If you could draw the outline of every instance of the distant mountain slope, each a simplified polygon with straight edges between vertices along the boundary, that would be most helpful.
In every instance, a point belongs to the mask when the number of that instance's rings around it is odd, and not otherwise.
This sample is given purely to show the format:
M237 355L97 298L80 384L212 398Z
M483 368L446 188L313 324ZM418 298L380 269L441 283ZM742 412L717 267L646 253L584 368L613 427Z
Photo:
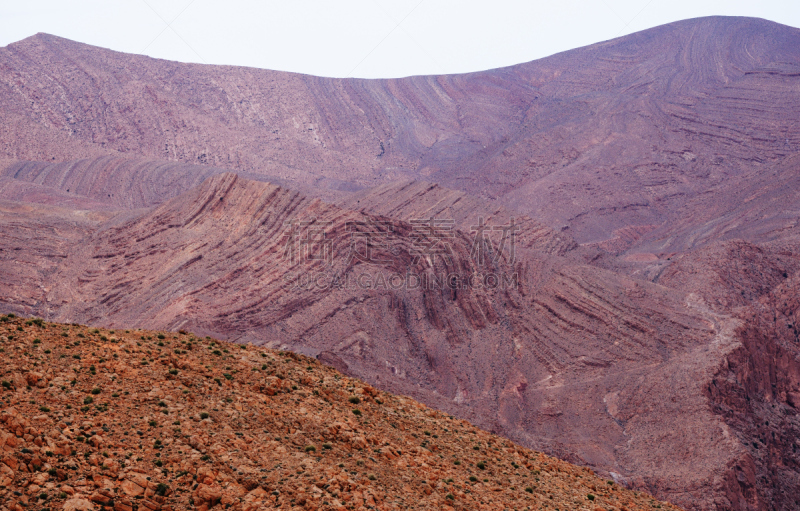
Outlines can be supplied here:
M568 226L578 242L599 242L613 237L616 229L693 226L693 213L684 207L713 186L752 179L800 148L800 106L795 85L800 76L800 30L757 19L714 17L678 22L514 67L461 75L416 77L388 80L333 79L245 68L181 64L108 51L41 34L0 49L0 156L22 160L70 160L104 154L122 154L200 164L272 176L296 187L351 190L401 179L422 179L491 199L559 228ZM660 245L673 250L668 238Z
M196 164L187 164L162 160L113 156L98 157L56 163L36 161L13 161L0 168L0 178L4 184L0 190L0 196L9 200L19 200L42 203L63 203L93 209L134 209L155 206L196 186L208 177L226 172L226 169ZM339 192L300 186L299 190L314 191L319 195L333 200L341 196ZM283 184L281 179L263 174L238 173L246 178Z

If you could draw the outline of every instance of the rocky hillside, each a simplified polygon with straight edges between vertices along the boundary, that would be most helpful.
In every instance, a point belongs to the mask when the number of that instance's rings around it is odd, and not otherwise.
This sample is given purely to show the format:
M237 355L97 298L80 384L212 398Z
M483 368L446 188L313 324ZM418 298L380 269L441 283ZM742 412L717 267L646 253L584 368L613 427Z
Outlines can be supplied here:
M217 508L249 511L272 509L364 510L369 509L507 509L642 510L679 508L597 477L590 471L524 448L406 398L386 393L303 356L173 332L98 330L83 326L51 323L11 316L0 316L0 368L2 409L0 413L0 510L38 509L144 511Z

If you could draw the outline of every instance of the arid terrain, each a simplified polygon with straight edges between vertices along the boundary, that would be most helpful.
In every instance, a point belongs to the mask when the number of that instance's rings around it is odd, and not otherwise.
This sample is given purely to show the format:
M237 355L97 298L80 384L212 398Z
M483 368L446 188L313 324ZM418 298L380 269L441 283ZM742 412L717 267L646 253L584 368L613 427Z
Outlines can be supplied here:
M598 477L591 471L524 448L406 398L384 393L306 357L174 332L113 331L0 316L0 341L4 355L1 363L3 408L0 412L0 509L133 510L209 509L216 507L245 511L272 509L364 510L369 509L612 509L645 510L678 508Z
M95 328L159 330L171 340L180 330L263 348L286 350L322 362L381 391L401 394L524 446L591 469L621 487L642 491L690 510L792 510L800 506L800 317L800 30L757 19L714 17L679 22L516 66L469 74L381 80L334 79L247 68L183 64L124 54L41 34L0 49L0 312Z

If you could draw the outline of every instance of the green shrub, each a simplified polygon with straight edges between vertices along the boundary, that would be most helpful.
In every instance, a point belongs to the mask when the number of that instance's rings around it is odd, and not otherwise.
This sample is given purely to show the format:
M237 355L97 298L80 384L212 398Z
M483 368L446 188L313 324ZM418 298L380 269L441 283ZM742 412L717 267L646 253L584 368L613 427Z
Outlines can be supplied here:
M469 479L470 482L477 482L477 477L474 476L470 476Z
M201 412L199 415L202 420L208 419L209 415L207 412Z
M592 494L588 494L587 497L588 500L593 501L595 500L595 496Z
M305 452L314 452L316 451L316 447L312 445L309 445L304 448Z
M354 409L353 408L352 413L357 416L361 416L362 414L362 412L358 409Z
M89 396L87 396L88 397L85 397L83 402L86 406L94 402L93 397Z
M484 470L486 466L485 464L486 463L482 461L478 463L476 465L479 469Z
M353 396L349 398L349 402L353 404L358 404L361 402L360 398L356 396Z

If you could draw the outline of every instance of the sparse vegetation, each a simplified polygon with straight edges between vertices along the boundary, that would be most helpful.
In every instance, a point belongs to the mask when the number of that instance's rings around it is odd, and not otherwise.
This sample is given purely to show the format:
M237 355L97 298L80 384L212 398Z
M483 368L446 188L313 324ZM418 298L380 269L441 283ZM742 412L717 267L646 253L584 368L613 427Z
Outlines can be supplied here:
M8 404L50 426L42 431L64 431L69 442L43 452L32 437L16 437L24 445L7 455L44 456L41 465L30 465L64 486L71 486L91 474L104 474L114 485L122 484L112 475L122 473L149 487L153 497L163 498L174 509L198 507L187 500L198 493L177 490L202 484L226 494L219 477L241 478L245 472L235 464L253 455L253 466L303 482L313 474L303 460L314 460L315 467L337 467L354 481L354 489L336 488L341 496L357 490L392 488L399 473L411 480L431 469L441 473L440 483L421 481L411 500L404 491L392 494L409 506L439 510L445 501L462 503L467 510L480 500L496 504L493 479L509 481L504 499L512 498L520 510L547 502L549 509L567 509L572 494L536 491L538 468L525 475L505 473L504 467L522 468L523 462L544 466L544 455L527 451L506 453L488 441L489 434L472 430L467 438L456 433L463 422L435 411L419 409L408 400L385 395L380 408L375 390L304 357L286 352L278 354L250 346L240 355L257 357L266 373L249 371L248 361L214 355L212 349L185 354L159 354L156 342L139 346L129 339L113 351L85 329L70 327L69 338L62 340L60 327L51 330L46 324L34 345L52 346L56 352L69 346L79 358L48 359L55 374L74 374L55 386L44 371L31 376L10 371L10 359L0 359L8 376L1 383ZM558 480L567 487L585 488L578 494L603 496L600 486L611 491L611 485L567 464L549 459L559 470L550 471L548 480ZM53 489L26 495L40 507L53 502L58 495ZM271 483L280 489L264 507L274 505L274 498L294 498L293 490L276 479ZM469 447L484 445L500 465L494 468ZM175 355L188 363L177 379L177 368L160 366ZM143 500L128 497L116 487L114 502L137 504ZM107 370L111 359L127 366L131 372ZM397 468L396 459L414 460L414 468ZM0 325L0 329L17 330L14 317ZM29 382L28 391L19 393L13 382ZM161 411L172 416L162 424L153 417ZM279 355L283 361L280 371L270 370ZM71 342L81 332L88 335L83 343ZM279 448L292 449L299 458L282 454ZM473 472L484 469L484 487ZM84 403L77 411L65 399ZM187 444L202 454L190 457ZM244 449L247 445L270 446L266 449ZM216 456L218 452L236 453L238 457ZM116 398L101 403L103 394ZM185 462L194 465L191 471L184 469ZM209 420L218 412L223 420ZM53 428L61 420L65 427ZM430 468L421 470L423 460ZM323 498L334 499L330 491Z

